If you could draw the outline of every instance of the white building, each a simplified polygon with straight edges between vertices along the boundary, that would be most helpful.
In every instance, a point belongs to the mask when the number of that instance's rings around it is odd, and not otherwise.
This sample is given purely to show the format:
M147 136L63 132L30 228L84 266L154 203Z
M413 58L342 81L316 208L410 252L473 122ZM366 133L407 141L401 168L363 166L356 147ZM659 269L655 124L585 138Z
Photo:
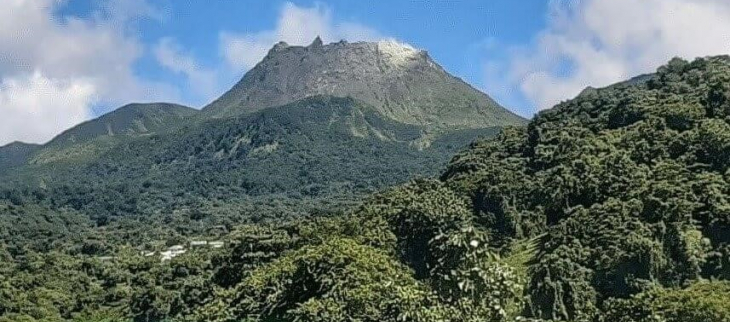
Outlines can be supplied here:
M190 247L200 247L208 245L208 242L206 241L191 241L190 243Z
M168 250L161 252L161 261L167 261L171 260L171 259L183 254L186 253L184 246L180 245L176 245L169 247Z

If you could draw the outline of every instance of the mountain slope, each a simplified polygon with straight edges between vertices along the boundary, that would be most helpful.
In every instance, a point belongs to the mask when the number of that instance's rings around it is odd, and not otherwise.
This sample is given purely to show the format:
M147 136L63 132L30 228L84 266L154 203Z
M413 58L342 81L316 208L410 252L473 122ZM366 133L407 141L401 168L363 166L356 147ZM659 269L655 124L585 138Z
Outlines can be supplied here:
M148 135L156 132L195 114L197 110L181 105L166 103L149 103L147 104L128 104L93 120L82 123L60 134L50 141L46 146L61 146L85 142L103 136L135 136Z
M414 176L432 175L445 165L451 155L476 137L494 135L499 128L474 129L435 134L424 127L399 123L381 115L371 105L348 98L314 96L291 104L265 109L233 118L216 119L201 123L191 123L169 132L118 142L113 148L85 162L76 162L73 167L62 169L52 164L33 164L13 179L31 187L43 186L60 189L58 204L74 202L77 209L86 207L89 214L110 216L153 213L161 207L181 207L192 200L226 200L231 203L245 198L279 194L281 198L350 199L357 195L383 187L403 182ZM124 199L100 201L92 195L117 193L112 190L125 186ZM126 204L110 212L102 202ZM169 198L180 193L187 197Z
M103 285L64 302L44 301L49 291L44 285L20 283L26 275L1 284L12 295L28 289L33 296L13 298L7 314L11 320L24 307L42 307L51 313L90 302L107 304L111 295L118 294L119 276L132 276L128 301L117 301L98 309L100 315L125 312L115 320L250 321L449 321L684 322L688 321L727 322L730 315L730 178L730 57L714 57L693 61L674 60L644 81L623 83L591 91L537 115L526 128L510 127L494 139L478 141L454 157L440 179L420 179L377 193L339 216L239 226L225 240L227 246L217 251L194 250L163 264L134 252L119 252L119 259L102 266L118 274L98 274L87 257L67 261L76 265L53 265L51 260L37 261L50 266L38 276L60 276L49 288L61 294L77 285ZM289 105L263 110L232 119L208 137L177 141L192 151L180 151L181 156L194 155L193 160L181 160L174 154L153 164L190 163L190 169L206 165L211 158L252 160L254 152L294 154L301 164L338 154L317 154L306 160L308 153L321 150L315 143L325 139L329 146L356 145L348 154L380 142L412 141L415 127L392 122L364 103L341 98L315 97ZM271 144L290 134L302 142L293 147ZM196 221L175 225L181 231L198 225ZM27 260L10 271L28 272ZM256 162L242 161L231 168L251 166ZM55 273L71 266L73 274ZM174 225L176 215L161 226ZM120 155L134 154L133 150L120 151ZM248 137L248 133L262 133L261 137Z
M92 158L112 148L121 141L147 136L164 131L185 122L199 111L189 107L167 103L155 103L139 104L135 103L126 105L97 118L80 124L58 135L35 153L28 161L33 164L50 164L56 162L74 162L88 158Z
M334 203L386 186L403 182L412 177L435 174L455 151L477 137L494 135L502 125L522 124L522 119L501 108L487 96L447 73L423 52L392 42L323 45L318 40L309 47L290 47L280 44L234 88L201 112L173 104L132 104L66 131L29 156L26 165L4 174L2 185L7 188L23 187L51 191L57 205L68 205L96 217L118 217L122 215L146 215L190 207L190 203L207 203L211 200L225 200L223 207L269 196L316 199ZM102 197L98 194L125 196L120 198Z
M372 105L381 114L402 123L441 128L480 128L522 124L524 120L498 105L494 100L457 78L450 75L429 57L427 53L393 41L348 43L344 42L323 45L318 37L309 47L289 46L284 43L277 44L262 61L244 76L242 80L220 98L204 108L204 112L216 117L231 116L289 103L314 95L329 95L343 97L352 97Z
M730 161L730 56L699 58L691 63L676 59L640 81L632 81L590 91L537 115L525 129L506 131L495 140L478 142L454 158L442 178L451 188L471 198L474 213L484 214L477 221L485 222L494 246L508 245L515 240L539 238L541 242L529 267L529 277L525 286L529 301L525 309L531 316L551 320L582 321L688 321L692 320L713 321L728 309L701 296L691 305L681 300L696 289L707 289L700 282L705 279L727 281L730 277L727 257L730 252L730 183L728 175ZM667 296L660 302L650 300L671 293L683 295L673 300ZM681 288L699 283L699 287Z
M396 122L369 104L349 98L318 96L229 118L181 126L170 131L123 142L83 170L86 176L46 175L63 185L41 191L0 193L0 320L17 321L109 320L114 321L408 321L431 322L515 321L616 322L729 322L730 313L730 56L683 61L677 58L648 77L588 91L536 116L526 128L509 127L495 138L477 141L455 156L439 179L420 179L374 194L354 207L325 218L320 212L294 221L240 225L222 237L200 228L218 214L205 206L232 203L244 193L267 193L301 187L295 193L317 195L318 189L302 185L324 176L340 184L365 178L388 180L425 153L475 133L456 132L434 139L428 127ZM212 239L225 241L222 248L191 247L177 258L163 262L147 250L163 251L167 246ZM128 217L90 223L79 213L110 214L138 213L156 208L159 221L131 221ZM260 214L261 208L245 208L226 223L228 228ZM309 211L305 198L299 198L289 212ZM266 202L275 206L287 198L277 193ZM190 210L168 206L179 201ZM431 145L420 144L425 134Z
M13 142L0 148L0 174L4 169L8 169L17 166L22 165L27 159L31 154L38 150L42 146L35 144L29 144L21 142Z
M253 316L256 321L316 319L329 322L356 319L379 321L468 321L675 322L698 321L728 322L730 318L730 120L730 56L702 58L690 63L676 58L649 77L590 91L537 115L526 128L509 128L494 139L478 141L456 156L439 180L419 180L375 194L347 216L326 220L242 229L236 239L241 245L225 256L211 281L220 283L222 291L195 313L200 320L235 320ZM185 312L173 312L171 316L185 316Z

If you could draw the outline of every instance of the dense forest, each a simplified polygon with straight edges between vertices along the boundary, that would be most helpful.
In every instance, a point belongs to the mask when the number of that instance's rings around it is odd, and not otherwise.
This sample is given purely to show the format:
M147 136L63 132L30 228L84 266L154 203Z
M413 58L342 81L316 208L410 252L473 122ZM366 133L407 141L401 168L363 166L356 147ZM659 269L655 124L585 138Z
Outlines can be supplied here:
M719 322L730 320L730 57L710 57L688 62L676 58L649 77L600 89L588 89L575 98L537 115L526 127L508 127L495 138L476 141L455 156L438 178L413 180L348 204L281 219L240 224L233 211L224 231L213 233L202 228L206 214L190 210L188 216L148 219L121 217L104 226L70 203L53 203L38 190L7 191L0 198L0 321L318 321L412 321ZM143 252L191 241L196 238L222 239L226 247L194 249L167 262ZM177 232L158 245L145 240L135 245L126 240L171 229Z
M423 127L395 122L375 112L371 106L350 98L315 96L290 104L230 118L194 120L144 136L106 136L69 142L68 137L82 138L96 135L104 124L85 124L60 136L31 157L24 166L0 172L0 193L18 204L43 205L50 209L72 209L86 214L98 225L114 224L134 217L140 220L163 220L167 217L195 217L214 225L225 225L245 218L255 221L299 216L315 211L324 211L340 204L348 204L361 195L403 182L413 177L436 175L454 153L468 145L473 138L495 136L499 129L493 127L432 132ZM114 118L133 124L126 113L115 113ZM144 120L156 119L156 115L144 115Z

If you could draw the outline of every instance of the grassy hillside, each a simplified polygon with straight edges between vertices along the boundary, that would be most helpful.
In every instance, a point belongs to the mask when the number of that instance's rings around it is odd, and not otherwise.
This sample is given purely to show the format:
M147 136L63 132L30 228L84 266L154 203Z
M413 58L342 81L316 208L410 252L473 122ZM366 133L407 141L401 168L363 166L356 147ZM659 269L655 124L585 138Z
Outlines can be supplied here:
M179 121L196 114L196 110L189 107L167 103L152 103L148 104L129 104L121 107L112 112L90 121L85 122L63 132L46 145L51 146L65 146L88 141L104 136L137 136L153 134L167 128Z

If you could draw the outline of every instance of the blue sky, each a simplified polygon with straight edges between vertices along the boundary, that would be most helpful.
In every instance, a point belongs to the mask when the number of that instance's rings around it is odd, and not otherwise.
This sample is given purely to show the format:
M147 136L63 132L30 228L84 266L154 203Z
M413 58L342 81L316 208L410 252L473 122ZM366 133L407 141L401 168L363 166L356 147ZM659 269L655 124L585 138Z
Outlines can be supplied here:
M480 0L446 1L286 1L149 1L154 14L135 21L140 40L147 48L153 48L162 38L171 38L184 54L191 57L203 68L214 69L224 59L219 49L221 33L245 34L274 29L285 7L292 6L305 10L315 8L329 15L333 24L344 23L354 23L372 30L384 38L393 38L429 52L432 57L449 71L488 93L484 83L484 61L498 58L506 53L493 49L497 44L512 45L527 43L545 24L546 0L513 1L509 0L484 1ZM135 67L138 75L150 79L172 83L182 88L186 87L185 82L180 80L180 75L159 65L151 54L140 58ZM99 13L98 1L84 0L71 0L56 13L57 17L74 16L88 19ZM182 102L197 107L202 106L211 99L210 95L198 95L183 90ZM223 90L233 85L246 70L241 69L222 76L218 90ZM532 112L528 102L524 101L512 108L525 116ZM96 107L95 113L106 111L110 106Z
M601 87L643 73L650 72L674 56L688 58L730 53L730 0L553 0L349 1L139 0L2 0L0 7L0 145L13 141L45 142L64 129L130 102L170 101L200 108L227 90L279 40L304 45L320 34L326 42L346 39L350 41L394 39L424 50L448 70L491 96L504 106L526 117L574 96L587 86Z

